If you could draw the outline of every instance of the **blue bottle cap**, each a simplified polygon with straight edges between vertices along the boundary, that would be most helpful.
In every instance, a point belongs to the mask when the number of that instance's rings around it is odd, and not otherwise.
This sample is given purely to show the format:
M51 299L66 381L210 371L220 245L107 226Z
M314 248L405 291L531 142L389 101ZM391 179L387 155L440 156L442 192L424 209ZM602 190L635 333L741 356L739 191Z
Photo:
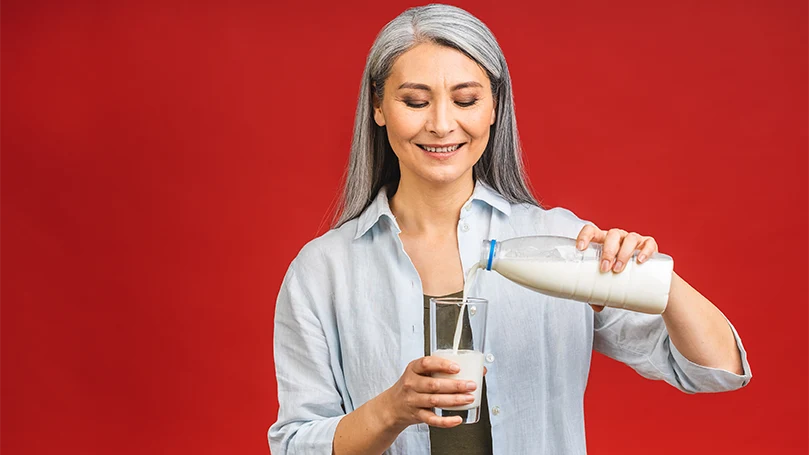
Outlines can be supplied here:
M490 243L490 248L487 265L486 269L487 271L491 271L496 242L496 240L492 239Z

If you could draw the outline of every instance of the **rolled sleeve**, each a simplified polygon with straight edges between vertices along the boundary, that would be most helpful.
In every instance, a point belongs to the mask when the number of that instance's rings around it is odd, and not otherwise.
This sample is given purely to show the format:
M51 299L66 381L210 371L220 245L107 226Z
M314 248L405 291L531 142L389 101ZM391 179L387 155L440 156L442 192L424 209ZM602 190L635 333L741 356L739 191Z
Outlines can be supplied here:
M735 390L745 386L752 377L747 357L740 338L734 327L728 322L739 350L743 366L743 374L739 375L730 371L698 365L685 358L671 341L662 316L641 314L623 310L605 308L602 312L595 315L594 326L594 349L611 358L623 362L644 377L656 380L663 380L684 392L691 393L721 392Z
M288 422L284 425L279 426L273 425L269 432L270 450L272 454L320 454L329 455L333 453L333 441L337 426L343 415L304 423L296 422Z
M278 391L279 412L277 421L269 428L268 437L271 452L275 455L321 454L330 455L337 425L345 414L342 397L335 380L334 366L322 322L314 306L315 299L321 298L316 292L301 285L292 264L283 282L276 305L274 340L274 351Z
M740 375L727 370L703 366L695 363L683 356L673 343L669 340L671 356L674 362L676 373L683 389L691 393L702 392L719 392L736 390L745 386L750 380L752 376L746 353L741 340L734 326L728 320L728 324L731 329L741 358L743 373Z

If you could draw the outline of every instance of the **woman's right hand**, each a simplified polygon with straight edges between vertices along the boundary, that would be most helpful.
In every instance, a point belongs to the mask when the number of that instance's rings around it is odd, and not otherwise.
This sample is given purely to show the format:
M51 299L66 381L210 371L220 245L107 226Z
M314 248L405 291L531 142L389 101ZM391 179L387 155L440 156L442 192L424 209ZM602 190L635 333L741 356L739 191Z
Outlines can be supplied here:
M454 374L459 372L459 367L455 362L439 357L427 356L411 361L398 381L381 395L382 404L387 411L392 425L403 429L413 424L426 423L432 426L446 428L455 427L463 422L460 416L439 417L432 411L433 407L443 408L466 405L474 401L474 397L471 392L475 390L476 384L471 381L435 378L431 377L432 373Z

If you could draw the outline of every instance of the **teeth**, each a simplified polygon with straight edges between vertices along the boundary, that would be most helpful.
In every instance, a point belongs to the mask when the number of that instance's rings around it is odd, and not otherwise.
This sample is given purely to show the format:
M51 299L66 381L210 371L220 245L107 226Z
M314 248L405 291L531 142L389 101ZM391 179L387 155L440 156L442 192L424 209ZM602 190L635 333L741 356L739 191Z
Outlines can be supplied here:
M420 146L424 149L430 152L437 153L446 153L451 152L457 150L460 146L462 144L458 144L448 147L440 147L436 148L424 146Z

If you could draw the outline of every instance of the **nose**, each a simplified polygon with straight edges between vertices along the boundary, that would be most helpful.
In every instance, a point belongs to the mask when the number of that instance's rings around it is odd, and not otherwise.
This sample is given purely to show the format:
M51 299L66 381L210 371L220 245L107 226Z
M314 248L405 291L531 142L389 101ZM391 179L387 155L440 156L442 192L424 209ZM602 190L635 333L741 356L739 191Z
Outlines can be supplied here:
M456 123L451 103L442 100L433 103L428 119L425 125L427 131L437 137L444 137L454 131Z

